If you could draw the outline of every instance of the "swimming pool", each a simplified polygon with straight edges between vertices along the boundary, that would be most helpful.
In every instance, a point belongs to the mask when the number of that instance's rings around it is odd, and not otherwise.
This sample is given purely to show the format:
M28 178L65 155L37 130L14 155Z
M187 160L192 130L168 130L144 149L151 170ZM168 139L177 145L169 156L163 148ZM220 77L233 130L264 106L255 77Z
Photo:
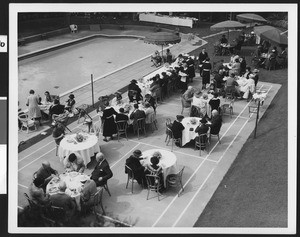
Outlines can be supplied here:
M96 38L90 40L37 56L19 61L18 70L18 98L20 102L20 106L24 108L28 94L30 89L32 89L43 98L44 91L50 91L50 93L58 95L77 87L87 82L90 82L91 74L96 78L118 69L153 53L159 46L144 43L143 40L135 38Z

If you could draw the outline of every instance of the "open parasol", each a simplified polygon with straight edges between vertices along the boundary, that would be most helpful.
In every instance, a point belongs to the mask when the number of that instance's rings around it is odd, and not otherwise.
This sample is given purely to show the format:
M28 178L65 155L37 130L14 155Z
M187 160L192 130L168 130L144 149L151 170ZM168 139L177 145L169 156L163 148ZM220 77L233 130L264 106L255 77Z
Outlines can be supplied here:
M215 24L210 27L211 30L227 30L228 32L228 41L229 39L229 30L231 29L235 30L233 29L239 29L244 28L247 26L237 21L233 21L227 20L229 21L218 22L220 23Z
M267 22L267 20L259 15L250 13L246 13L244 14L240 14L235 17L239 20L241 20L247 22Z
M287 36L280 30L274 27L266 25L267 26L262 26L254 27L254 32L262 38L267 40L273 43L281 45L287 45L288 43Z
M180 36L174 33L168 32L156 32L148 35L144 38L144 42L147 43L158 45L161 45L162 47L162 59L163 57L163 47L164 45L173 44L179 43L181 40Z

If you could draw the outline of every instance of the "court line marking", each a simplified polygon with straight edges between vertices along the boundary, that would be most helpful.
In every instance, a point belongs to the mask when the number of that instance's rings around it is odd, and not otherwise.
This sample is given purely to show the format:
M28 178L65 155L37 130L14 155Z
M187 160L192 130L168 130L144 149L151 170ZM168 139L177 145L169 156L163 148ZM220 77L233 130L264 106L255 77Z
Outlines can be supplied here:
M218 144L218 142L217 142L204 159L199 165L197 168L190 177L185 183L183 186L183 189L189 183L192 178L198 171L202 165L207 159L207 158L215 148ZM175 201L178 197L178 195L176 195L170 203L163 212L152 226L153 227L157 224L170 207ZM226 135L229 130L237 120L239 117L243 112L246 108L250 102L249 102L239 114L237 117L231 124L220 139L220 140ZM262 84L261 89L263 86Z
M113 168L117 163L118 163L125 157L135 149L137 149L135 148L139 146L139 144L138 144L136 145L123 156L117 161L109 167Z
M215 168L216 167L214 167L207 176L206 178L198 189L194 196L192 198L189 202L185 208L176 220L172 226L172 227L176 226L176 225L182 217L183 215L186 211L190 205L194 200L200 191L207 181L211 175Z
M203 186L205 184L212 172L216 167L214 167L211 172L210 172L208 176L203 183L199 188L190 201L183 211L182 211L180 215L172 226L173 227L177 224L186 211L198 194ZM222 159L229 148L233 143L237 137L243 129L248 122L247 120L239 130L235 137L234 138L223 153L221 157L217 162L218 165L219 163ZM268 94L270 90L273 86L271 86L268 90L266 94ZM252 117L253 113L250 115L250 119ZM263 88L263 84L260 88L260 89ZM248 103L249 104L251 101Z

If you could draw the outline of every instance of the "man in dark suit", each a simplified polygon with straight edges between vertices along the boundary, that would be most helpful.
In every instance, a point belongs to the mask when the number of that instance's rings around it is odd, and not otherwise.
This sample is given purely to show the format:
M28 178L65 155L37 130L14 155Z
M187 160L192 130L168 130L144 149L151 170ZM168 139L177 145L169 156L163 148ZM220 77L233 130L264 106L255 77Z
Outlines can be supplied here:
M210 125L207 125L211 128L210 133L213 134L218 134L221 128L222 124L222 119L221 114L220 116L217 110L213 110L212 112L212 116L211 123Z
M185 116L179 115L178 116L177 114L176 119L173 123L171 129L173 134L173 138L178 139L182 139L182 131L186 128L181 124L183 123L181 123L184 117ZM175 145L180 146L180 143L177 143L176 141Z
M133 127L135 131L137 128L137 120L141 118L146 118L146 115L144 111L139 109L139 105L138 104L134 104L134 110L130 115L130 119L133 119Z
M140 162L140 160L144 159L142 157L142 152L139 150L135 150L131 156L127 159L126 160L126 165L130 168L131 168L134 175L134 177L140 185L146 185L145 171L145 167L143 167ZM128 173L128 170L125 166L125 173Z
M129 117L128 119L128 115L125 114L124 108L120 108L119 111L119 112L116 116L115 120L116 122L121 121L123 120L128 121Z
M71 218L72 217L74 216L76 208L76 203L74 199L72 197L65 193L67 186L66 188L66 184L64 181L60 181L58 189L59 189L58 193L51 195L50 196L51 205L54 206L59 207L63 207L66 212L67 217Z
M60 104L58 99L56 99L55 98L54 103L49 109L49 115L52 120L54 116L52 115L59 115L63 113L64 113L65 107L65 106Z
M113 175L113 174L107 161L104 157L103 153L100 152L96 154L96 158L97 164L91 174L91 179L95 181L97 187L100 186L102 186L106 184L108 179L110 179Z

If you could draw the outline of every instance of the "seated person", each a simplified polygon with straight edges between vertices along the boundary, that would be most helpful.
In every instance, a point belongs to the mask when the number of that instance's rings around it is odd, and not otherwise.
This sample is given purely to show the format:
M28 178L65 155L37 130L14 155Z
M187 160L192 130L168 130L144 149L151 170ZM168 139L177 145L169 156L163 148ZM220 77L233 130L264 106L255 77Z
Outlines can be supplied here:
M184 108L190 107L193 99L194 93L194 88L191 86L189 86L187 90L186 90L182 96L183 102L183 104Z
M222 90L224 87L225 82L223 80L224 76L223 71L223 69L219 69L218 73L216 75L215 73L214 79L216 88L220 90Z
M158 157L154 156L150 158L150 160L151 164L147 165L147 170L146 168L145 174L156 175L160 178L160 182L161 188L159 191L162 191L164 189L164 185L163 174L162 167L160 166L158 166L159 161Z
M124 108L120 108L119 111L119 112L116 116L115 120L116 122L125 120L126 121L130 120L129 119L128 115L126 114Z
M224 59L222 59L216 63L214 67L214 71L216 72L220 72L218 71L224 68L224 67L223 63L224 65Z
M199 92L195 93L194 98L193 96L192 106L195 106L197 109L197 114L194 115L197 117L202 117L206 116L207 112L208 95L206 94L200 95L202 94L201 91L197 91ZM192 117L194 114L191 115L191 116Z
M225 89L226 93L231 93L236 94L237 92L236 87L238 87L239 86L237 82L236 83L235 74L233 73L231 73L229 77L227 79L225 83Z
M241 64L239 58L236 58L234 63L232 65L232 69L231 67L232 72L236 75L240 75Z
M62 139L64 138L65 134L65 128L61 125L63 124L57 123L54 126L54 128L52 132L52 135L54 139L56 144L59 145Z
M281 47L281 51L282 50L280 54L278 55L277 60L278 65L286 67L287 65L287 52L285 47Z
M35 204L41 205L45 205L49 203L49 195L46 195L44 190L42 186L43 186L44 182L44 180L45 179L36 177L30 185L29 188L29 194L32 200Z
M70 172L75 171L81 173L83 173L85 169L85 166L83 158L81 158L79 154L71 153L68 157L64 159L63 164L64 162L64 167L66 171L66 172Z
M209 101L209 104L211 108L211 111L215 110L219 111L220 105L220 99L218 97L218 93L214 93L214 97Z
M246 66L245 73L241 76L247 79L249 79L249 75L251 74L251 67L248 66L247 68Z
M111 106L114 106L123 104L122 97L121 93L117 92L116 91L115 96L112 100L111 102Z
M146 93L144 102L146 103L146 102L150 103L150 104L154 110L155 112L156 110L156 103L155 99L150 95L152 94L147 94Z
M227 44L228 42L228 41L225 35L222 35L222 39L221 37L220 42L222 44Z
M78 29L78 26L74 24L71 24L70 27L71 33L76 33Z
M50 91L45 91L44 96L45 94L44 103L46 104L54 102L53 101L53 100L49 92Z
M207 126L211 127L210 128L210 133L213 134L219 134L220 128L221 130L222 122L222 116L220 115L219 114L217 110L212 110L212 119L210 120L211 124Z
M199 134L199 136L203 134L207 134L208 130L209 130L209 126L207 124L207 120L204 118L203 117L200 121L200 122L199 126L195 129L195 132ZM207 136L207 135L203 136L202 135L200 142L201 140L201 144L206 144ZM201 145L201 150L204 150L205 149L205 145ZM198 139L200 138L195 138Z
M176 116L176 121L175 119L171 127L171 129L173 134L173 138L176 139L182 139L182 132L185 128L182 123L181 123L184 117L185 116L179 115ZM175 145L180 146L182 145L178 142L176 142Z
M107 184L107 180L111 178L113 175L113 174L107 161L104 157L103 153L99 152L100 153L97 153L95 158L97 162L97 163L91 175L91 179L95 181L97 187L100 186L105 186L103 185Z
M154 118L150 117L152 116L153 113L154 115L154 110L151 106L150 103L146 102L144 106L145 106L145 114L146 116L145 123L148 124L152 123L153 121L150 120Z
M126 165L132 170L134 177L140 185L142 185L145 187L147 183L145 177L145 167L142 166L140 162L140 160L145 159L143 158L142 157L142 152L139 150L135 150L132 155L128 158L126 160ZM126 166L125 169L125 173L128 173L128 170Z
M134 104L134 110L130 115L130 119L133 119L133 127L135 131L137 127L137 120L142 118L146 118L146 115L144 111L139 109L139 105L138 104Z
M80 182L83 183L83 187L81 189L80 194L81 202L84 206L88 207L94 205L94 199L92 198L95 194L97 191L97 189L96 184L94 180L88 179Z
M65 106L60 104L58 99L55 99L53 105L50 106L49 110L49 114L50 118L54 119L56 117L59 115L64 113L65 107Z
M50 198L51 204L52 206L61 207L66 211L66 217L70 218L74 216L76 209L76 203L74 199L72 197L65 193L65 192L67 188L66 184L64 181L60 181L58 188L59 189L58 193L51 195Z
M161 58L160 53L156 50L152 56L151 55L151 60L156 67L160 66L162 63L162 56Z
M73 108L73 107L75 104L76 103L74 98L75 98L74 94L71 94L70 93L69 98L66 102L65 109L70 112L72 112Z
M254 77L256 77L252 74L251 73L248 80L247 78L247 82L242 88L241 86L241 91L244 92L244 93L242 98L245 99L249 99L250 96L254 93L255 89L255 84Z
M44 182L42 186L44 189L45 191L47 185L53 177L57 176L58 174L58 172L52 168L49 162L50 161L45 161L41 163L43 164L42 165L38 171L36 172L35 177L43 180Z

